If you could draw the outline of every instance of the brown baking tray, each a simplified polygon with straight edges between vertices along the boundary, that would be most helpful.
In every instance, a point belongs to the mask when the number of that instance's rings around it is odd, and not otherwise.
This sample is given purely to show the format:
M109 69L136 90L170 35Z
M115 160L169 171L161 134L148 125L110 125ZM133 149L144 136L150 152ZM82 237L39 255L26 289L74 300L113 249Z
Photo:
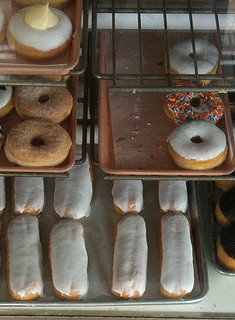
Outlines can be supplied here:
M164 108L164 101L166 93L158 92L140 92L142 93L110 92L108 89L110 83L107 81L99 81L99 159L101 168L105 171L111 174L126 175L132 174L137 175L208 175L212 176L228 174L235 170L234 146L232 124L229 104L227 94L221 94L224 103L225 111L224 117L217 124L219 128L223 130L227 137L228 149L228 154L224 163L215 169L209 170L185 170L177 168L168 153L166 140L169 135L175 128L175 124L165 115ZM116 70L122 70L135 73L138 67L137 62L138 60L133 53L136 49L137 44L135 40L136 34L134 31L126 32L119 31L116 37ZM163 43L163 32L148 32L142 33L143 45L143 51L146 52L144 63L146 69L159 70L159 73L164 73L164 51L161 46L156 50L156 44ZM112 63L110 47L111 36L109 31L101 32L99 46L99 66L102 73L110 72ZM125 49L122 47L126 44Z
M26 74L49 75L65 75L76 66L79 60L80 45L81 33L81 24L82 4L82 0L74 0L69 2L69 4L61 10L67 14L71 21L73 26L73 30L72 41L71 45L65 52L61 54L57 57L46 60L42 62L34 62L23 58L18 55L11 50L8 45L6 39L0 46L0 74ZM6 13L6 20L9 21L12 14L20 9L10 0L4 0L0 3Z
M44 172L59 173L64 172L70 169L74 165L75 159L76 135L76 125L77 103L77 77L72 77L68 82L67 87L73 97L73 107L70 116L66 119L60 124L69 134L72 141L72 145L68 156L63 163L57 166L51 167L34 167L18 166L9 162L6 157L4 151L4 147L1 148L0 153L0 172ZM0 119L0 124L2 125L4 137L6 137L10 129L20 122L24 120L19 116L14 108L11 112L4 117Z

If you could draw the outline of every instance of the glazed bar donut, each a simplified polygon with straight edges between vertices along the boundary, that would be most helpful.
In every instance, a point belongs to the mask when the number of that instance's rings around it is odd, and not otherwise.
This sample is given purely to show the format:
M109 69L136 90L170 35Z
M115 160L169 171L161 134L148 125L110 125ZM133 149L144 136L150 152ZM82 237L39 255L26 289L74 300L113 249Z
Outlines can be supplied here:
M40 118L48 120L56 123L60 123L66 119L70 115L73 105L73 98L69 91L65 88L41 87L16 87L14 95L14 102L16 110L21 117L25 119L34 118Z
M215 215L218 222L223 226L227 226L235 222L235 187L222 194L216 205L215 211Z
M69 177L63 178L55 178L54 201L54 211L56 216L60 218L71 218L76 220L80 220L81 218L89 216L91 207L90 207L92 196L93 191L92 184L92 170L89 159L87 154L87 157L84 163L75 166L69 170ZM76 156L81 155L81 148L77 147L77 151Z
M208 92L172 92L166 95L165 101L164 110L167 116L177 124L188 121L195 120L205 120L210 122L217 123L223 116L224 112L224 108L222 100L218 93ZM194 87L196 83L186 84L189 86ZM181 84L178 86L185 86L185 84Z
M160 210L165 213L170 212L185 213L187 209L188 205L188 198L186 182L184 181L159 181L159 200Z
M194 59L194 55L193 51L192 40L180 42L172 46L169 50L169 57L171 72L174 74L190 74L195 75ZM198 74L215 74L217 70L219 59L219 55L218 51L216 47L206 40L200 39L195 39L196 62L197 61ZM209 82L203 80L204 83Z
M42 295L43 290L42 269L42 251L39 234L38 219L34 216L23 215L15 218L9 224L7 231L7 268L9 291L13 298L17 300L33 300Z
M38 215L42 211L44 204L44 182L42 177L25 177L13 177L12 203L13 211L17 214L23 214Z
M10 162L15 163L21 166L39 167L46 166L55 166L63 162L68 156L72 143L69 135L60 125L41 119L33 119L29 120L26 120L13 127L8 134L4 147L6 157Z
M17 5L23 7L32 5L45 4L49 3L50 6L58 8L64 7L70 0L13 0Z
M192 291L194 286L194 277L193 254L192 246L190 236L190 231L188 219L182 214L168 213L162 217L161 222L161 269L160 288L161 294L169 298L179 298L184 296Z
M177 126L167 139L168 145L168 150L171 157L175 164L182 169L201 170L211 169L216 167L223 163L226 158L228 147L226 141L226 137L223 131L221 130L212 123L205 121L190 121Z
M120 220L116 227L116 238L114 250L113 264L112 293L117 296L124 299L132 299L140 297L144 294L146 286L147 262L147 255L148 250L146 236L146 229L144 219L139 215L127 215Z
M50 8L46 5L34 5L21 9L12 16L9 23L7 31L7 38L10 48L18 54L28 59L36 60L41 60L54 57L60 54L68 48L71 42L72 36L72 25L70 20L66 14L59 10L54 8Z
M228 269L235 270L235 225L233 224L232 224L228 227L226 227L222 228L219 236L217 239L217 256L220 262L224 267Z
M84 297L88 290L88 277L87 273L88 259L84 237L84 230L82 224L76 221L70 220L61 220L52 227L50 235L49 250L49 255L54 291L60 298L68 300L78 300Z
M135 213L139 213L143 208L143 185L141 180L114 180L113 183L112 192L113 200L115 211L119 214L123 215Z

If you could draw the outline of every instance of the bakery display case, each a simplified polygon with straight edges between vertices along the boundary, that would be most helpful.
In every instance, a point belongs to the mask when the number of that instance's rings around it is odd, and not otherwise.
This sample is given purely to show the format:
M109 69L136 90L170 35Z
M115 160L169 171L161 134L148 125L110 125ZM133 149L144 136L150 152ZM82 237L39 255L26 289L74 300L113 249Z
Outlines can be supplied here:
M8 75L0 79L0 85L54 87L65 87L70 88L74 98L73 116L64 124L73 137L73 154L78 147L74 167L71 161L64 171L55 166L54 170L34 170L14 167L14 170L1 169L1 153L0 158L0 176L5 176L6 207L1 217L0 317L71 318L78 319L83 317L132 318L233 318L235 314L234 302L234 273L221 267L216 255L216 241L220 228L215 221L214 212L216 202L222 193L215 185L214 181L233 181L235 165L234 152L232 91L234 90L234 1L214 0L164 0L160 1L142 0L127 1L123 0L74 1L69 4L83 10L71 10L75 25L81 21L80 39L76 27L72 51L80 62L68 70L59 73L52 63L49 74L57 78L46 77L41 65L27 73L26 66L19 62L13 73L0 60L0 68ZM80 221L84 228L86 249L88 256L88 272L89 288L85 297L80 300L61 299L56 293L52 279L49 242L51 229L59 220L56 214L54 198L56 185L60 179L70 179L72 174L69 169L83 168L88 163L93 164L88 168L92 179L93 192L90 211ZM177 125L163 112L165 97L169 92L186 93L219 94L223 102L224 115L217 125L225 134L228 150L225 162L216 168L204 171L182 170L173 163L168 153L166 142L168 136ZM9 277L6 236L9 224L14 218L14 188L13 177L20 176L43 178L44 184L45 203L38 219L43 258L42 276L43 280L43 295L34 301L21 301L13 299L9 292ZM111 293L113 254L115 242L115 227L122 217L116 213L112 194L113 180L143 180L143 209L140 214L144 218L147 232L148 256L146 290L142 296L136 299L121 299ZM193 289L185 296L171 299L160 294L162 249L160 245L162 212L159 205L158 188L160 180L187 181L188 208L185 214L189 223L193 254ZM172 47L181 41L189 43L192 52L188 53L192 72L174 72L171 67ZM213 67L216 71L204 73L198 61L198 39L211 43L215 48L218 56ZM8 133L7 117L2 119L3 131ZM56 65L64 70L64 63ZM71 196L76 191L70 187Z

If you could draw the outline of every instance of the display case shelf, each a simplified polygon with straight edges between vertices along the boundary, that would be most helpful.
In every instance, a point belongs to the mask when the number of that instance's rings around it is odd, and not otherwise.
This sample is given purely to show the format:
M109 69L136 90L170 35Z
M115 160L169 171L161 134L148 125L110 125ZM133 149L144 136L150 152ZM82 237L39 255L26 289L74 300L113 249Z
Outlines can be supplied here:
M231 4L226 1L218 1L214 0L204 1L183 0L178 3L176 9L175 2L166 0L158 1L144 1L136 0L131 2L121 1L97 1L93 0L92 20L93 50L93 59L92 70L94 75L101 80L110 80L110 89L108 90L118 92L122 91L129 92L159 92L172 90L177 91L189 91L188 85L183 88L174 86L174 82L179 80L183 82L192 81L196 82L197 86L189 90L198 91L216 91L220 92L235 91L235 84L234 69L235 61L234 56L235 52L234 47L234 19L235 7L234 3ZM170 37L172 30L187 32L192 42L194 70L195 74L173 74L170 69L169 59ZM117 64L119 58L116 45L117 41L117 31L121 29L129 29L130 27L136 29L138 36L138 44L137 48L139 60L137 73L118 72ZM209 32L213 31L216 44L219 54L219 68L216 74L199 74L196 55L195 39L198 33ZM159 45L164 46L165 54L165 72L161 73L155 72L151 70L151 73L145 72L144 67L143 36L146 29L150 29L156 32L160 31L164 33L164 43ZM98 46L99 38L99 30L105 28L110 28L112 33L111 48L109 48L111 55L111 72L104 73L99 71L99 50ZM211 80L210 85L206 86L200 85L203 80ZM204 19L206 13L208 19Z

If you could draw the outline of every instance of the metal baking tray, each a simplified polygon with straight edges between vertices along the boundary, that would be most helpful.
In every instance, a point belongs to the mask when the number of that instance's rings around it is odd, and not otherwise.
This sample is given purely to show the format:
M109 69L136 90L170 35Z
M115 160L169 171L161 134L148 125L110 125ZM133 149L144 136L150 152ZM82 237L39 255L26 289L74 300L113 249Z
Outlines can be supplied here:
M67 87L73 97L73 107L71 113L68 118L63 121L60 125L68 132L70 136L72 141L72 145L68 156L61 164L57 166L47 167L36 167L18 166L15 164L9 162L6 157L4 151L4 147L1 148L0 153L0 172L32 172L59 173L64 172L70 169L74 165L75 159L76 135L76 127L77 103L77 99L78 81L77 77L71 77L68 82ZM3 130L4 137L6 138L8 131L18 123L24 120L18 114L14 108L13 110L4 117L0 119Z
M52 58L41 62L34 62L23 58L18 55L11 50L8 45L6 39L0 46L0 74L26 74L49 75L65 75L76 66L79 60L80 43L81 35L81 26L82 4L82 0L74 0L69 2L69 4L61 10L67 14L71 21L73 26L72 42L69 48L64 52L57 57ZM13 13L20 9L17 5L16 5L10 0L1 0L1 6L6 14L6 21L9 21Z
M231 117L227 94L221 94L224 103L225 111L224 116L216 125L223 130L227 137L228 149L228 154L226 159L219 167L209 170L189 170L179 169L173 162L167 150L167 138L176 126L165 114L164 107L165 92L143 92L139 93L117 92L109 92L109 81L99 81L99 153L100 165L103 170L111 174L124 175L186 175L190 176L205 175L215 176L218 175L227 175L235 170L234 144ZM135 70L136 62L132 55L132 51L135 50L135 31L128 32L117 32L116 44L117 48L116 53L117 56L116 69L121 70L127 69L129 72ZM164 53L162 49L157 52L153 51L150 44L154 41L153 36L159 33L146 32L143 43L144 45L148 39L149 47L145 47L147 54L145 61L146 68L164 68ZM106 42L110 43L110 31L100 33L100 69L104 74L110 67L111 53L106 46ZM123 43L130 43L133 45L133 50L127 55L123 54ZM156 56L158 53L160 57Z
M235 276L235 271L227 269L227 268L222 265L221 264L217 257L217 251L216 240L220 233L220 231L223 227L218 223L215 217L215 208L216 204L220 197L223 193L223 191L215 186L214 182L209 182L210 190L208 197L210 193L210 210L209 214L210 220L211 235L210 238L211 254L211 258L213 266L218 272L224 275L231 276Z
M87 296L81 301L62 301L55 294L53 290L48 260L48 240L51 227L58 221L53 212L53 203L54 179L50 178L45 178L45 206L43 211L39 216L39 221L44 263L43 271L44 287L44 296L35 301L31 302L14 301L8 292L6 276L6 246L5 241L6 229L10 221L14 216L11 205L11 178L6 178L7 202L7 207L2 217L1 256L0 309L5 306L12 307L21 307L21 310L32 307L58 310L69 310L81 307L98 306L151 305L176 304L180 304L200 302L206 295L208 288L207 272L204 261L203 248L201 239L200 214L197 209L197 202L194 183L188 183L189 205L189 210L187 214L190 219L192 240L194 252L195 284L193 291L184 298L172 300L167 299L161 296L159 287L160 267L160 252L158 244L160 216L161 216L156 195L158 185L154 182L144 181L144 209L141 214L145 219L147 231L148 251L148 262L147 285L145 293L141 298L134 300L121 300L111 294L112 262L113 258L114 236L115 226L122 217L115 213L111 194L112 182L104 180L104 173L98 167L94 167L94 191L90 216L81 220L85 230L86 244L89 260L88 267L89 289Z

